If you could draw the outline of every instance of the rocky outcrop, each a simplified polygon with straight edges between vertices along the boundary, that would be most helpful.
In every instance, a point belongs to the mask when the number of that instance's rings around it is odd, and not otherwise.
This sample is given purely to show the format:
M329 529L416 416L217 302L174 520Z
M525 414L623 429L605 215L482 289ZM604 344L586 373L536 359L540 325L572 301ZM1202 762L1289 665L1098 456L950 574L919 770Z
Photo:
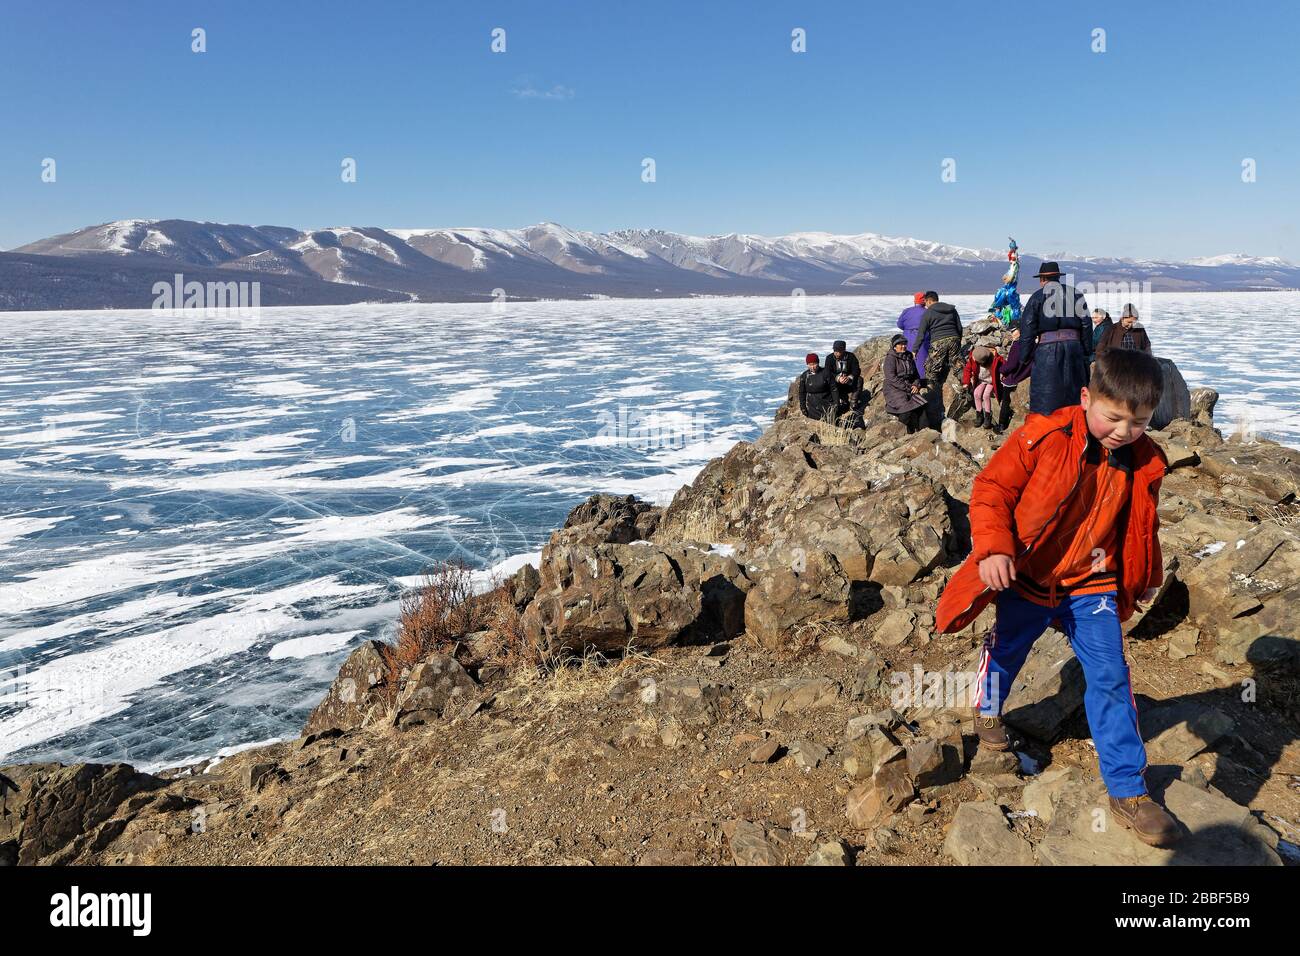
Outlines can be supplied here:
M1174 850L1149 849L1111 820L1087 736L1083 674L1062 632L1048 630L1013 683L1004 713L1017 750L998 754L977 748L967 696L899 697L900 677L972 675L995 609L958 634L934 633L934 604L969 547L969 486L1006 437L972 426L971 416L910 435L884 413L877 386L887 336L858 348L869 393L860 430L807 421L784 405L770 429L710 463L662 509L629 497L596 495L574 509L533 566L523 567L489 598L491 611L450 655L430 654L390 680L383 645L369 641L353 651L298 738L156 779L123 767L37 765L5 768L0 779L0 862L211 862L347 861L356 848L388 863L416 860L859 865L883 860L1007 865L1224 863L1276 864L1300 835L1261 786L1295 735L1292 682L1300 667L1293 624L1300 609L1300 452L1213 428L1214 391L1187 392L1176 372L1167 375L1170 418L1154 435L1170 459L1159 505L1166 580L1154 605L1130 620L1125 641L1138 685L1150 783L1188 832ZM502 641L513 608L525 665L480 663ZM1239 701L1248 677L1259 681L1266 718ZM996 342L1002 330L977 321L972 339ZM1023 387L1012 402L1013 427L1024 417ZM960 415L962 393L950 390L943 403Z
M741 567L731 557L688 547L663 547L650 543L584 545L553 544L543 551L539 590L523 615L522 625L527 638L547 655L581 652L588 648L607 653L620 653L632 647L647 651L682 642L723 640L741 633L744 621L744 595L752 584Z
M21 864L58 863L74 857L85 848L100 849L118 836L131 816L150 800L149 792L162 786L165 781L124 764L105 765L85 763L72 765L46 764L0 767L0 858Z
M386 701L381 691L387 670L387 664L383 656L383 645L375 641L367 641L353 651L341 667L338 675L324 698L311 713L303 729L304 735L320 734L331 729L349 729L365 725L386 710Z

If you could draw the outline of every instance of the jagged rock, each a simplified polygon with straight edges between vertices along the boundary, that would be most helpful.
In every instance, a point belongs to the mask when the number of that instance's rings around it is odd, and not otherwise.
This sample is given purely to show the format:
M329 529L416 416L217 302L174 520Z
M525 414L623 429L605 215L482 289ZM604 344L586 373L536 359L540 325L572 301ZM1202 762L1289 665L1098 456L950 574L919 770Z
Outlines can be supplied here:
M834 444L835 430L823 435L816 423L801 418L784 420L767 431L754 445L742 443L706 466L690 486L679 491L666 511L656 539L666 541L700 537L692 529L705 523L709 538L741 547L749 560L772 567L797 563L791 558L823 551L833 555L851 582L910 583L941 564L955 546L952 517L943 482L954 477L955 460L965 458L965 478L974 477L975 463L961 450L937 452L934 443L919 435L902 437L898 446L875 446L867 454L855 444Z
M522 616L522 627L529 640L551 653L579 652L588 647L604 652L621 652L631 645L646 650L686 641L731 638L743 631L745 594L752 584L733 558L688 547L669 548L647 543L547 547L542 554L541 588Z
M380 690L387 672L387 665L383 656L383 645L376 641L367 641L355 649L343 663L336 678L326 695L312 712L303 728L303 735L319 734L333 728L346 730L361 726L386 708Z
M960 865L1001 866L1033 865L1034 860L1033 851L1028 841L1011 829L1000 806L990 801L964 802L958 809L944 843L944 852Z
M397 697L395 719L399 726L412 726L450 713L465 705L478 690L478 685L455 659L448 655L435 654L417 664L406 678Z
M1260 610L1265 602L1300 578L1300 538L1282 527L1262 525L1236 542L1224 542L1216 552L1207 554L1182 577L1188 590L1189 616L1202 626L1217 627Z
M877 626L872 636L877 643L887 647L893 647L903 644L911 638L916 628L917 614L911 610L901 609L886 613L881 621Z
M784 713L796 713L833 706L838 697L840 687L838 683L826 677L808 678L789 677L768 680L754 686L745 698L745 706L760 719L767 720Z
M877 727L887 732L891 732L900 726L903 722L902 717L890 708L852 718L847 724L844 738L848 741L853 741L863 737L872 727Z
M511 600L517 610L522 610L532 601L540 587L541 583L540 574L537 568L530 564L523 564L509 580L509 591Z
M268 783L285 775L283 770L273 761L252 763L245 767L242 777L242 782L245 789L252 791L261 791Z
M656 528L660 515L659 509L630 495L620 497L606 494L596 494L572 510L561 528L552 534L548 548L592 546L604 544L623 544L649 538ZM543 562L549 560L543 555Z
M843 843L837 840L820 844L805 860L805 865L814 866L850 866L850 861L847 849Z
M729 708L731 703L731 686L688 677L653 678L648 689L642 688L641 699L649 708L662 715L675 718L689 725L714 725Z
M750 753L748 757L749 762L759 764L769 763L776 759L782 749L779 743L774 739L770 739L757 745Z
M1050 628L1036 642L1014 682L1002 709L1005 722L1032 737L1049 742L1055 739L1063 724L1081 708L1086 687L1082 668L1063 633Z
M944 738L922 737L909 740L905 747L909 773L918 788L924 789L953 782L962 776L963 748L960 730L958 729Z
M1141 728L1145 736L1148 762L1152 764L1163 763L1182 765L1200 753L1211 748L1234 730L1235 724L1232 718L1215 708L1199 706L1184 701L1151 709L1141 713Z
M795 739L788 746L788 753L798 767L806 771L814 769L829 756L830 752L826 747L806 739Z
M787 860L789 846L788 831L767 830L762 825L741 819L724 825L724 833L728 838L734 861L736 866L771 866L784 865Z
M1164 386L1161 398L1151 420L1151 428L1162 429L1175 419L1192 417L1192 407L1191 396L1185 381L1174 362L1168 358L1157 357L1163 372Z
M1070 767L1048 768L1026 784L1023 793L1023 806L1026 811L1031 811L1045 824L1050 823L1061 795L1066 789L1082 780L1082 773L1076 768Z
M1205 387L1199 387L1189 392L1189 416L1196 422L1209 426L1213 425L1213 412L1219 398L1219 394L1216 389Z
M1167 653L1172 660L1181 660L1196 654L1200 635L1199 630L1193 627L1181 627L1170 634Z
M17 844L16 861L24 866L46 861L68 862L95 838L95 831L113 817L120 806L135 795L166 786L166 781L123 764L80 763L71 765L43 764L0 767L0 843ZM99 836L101 849L122 830L114 826Z
M1248 809L1215 792L1174 779L1163 792L1164 804L1185 831L1181 841L1167 849L1146 846L1110 816L1104 784L1099 780L1066 784L1057 800L1054 815L1035 853L1040 863L1052 865L1282 865L1276 851L1277 835L1255 819Z
M850 583L835 556L822 552L812 552L798 570L794 567L780 567L762 572L746 596L744 604L744 626L746 631L768 649L777 651L796 638L801 629L822 624L845 624L850 618Z
M846 815L850 825L858 830L868 830L877 825L880 821L889 816L890 812L886 806L883 792L870 780L848 791L846 798Z

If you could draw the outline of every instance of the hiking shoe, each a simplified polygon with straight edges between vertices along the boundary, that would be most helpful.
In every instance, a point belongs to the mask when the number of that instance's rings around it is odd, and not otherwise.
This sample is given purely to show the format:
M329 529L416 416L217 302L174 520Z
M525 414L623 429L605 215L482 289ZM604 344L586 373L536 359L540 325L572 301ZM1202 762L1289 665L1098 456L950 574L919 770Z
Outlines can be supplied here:
M976 736L980 745L994 751L1005 751L1010 749L1010 741L1004 724L1000 717L983 715L977 713L974 718Z
M1149 795L1144 794L1136 797L1124 798L1109 797L1109 805L1112 817L1122 826L1132 830L1137 838L1147 845L1161 847L1173 844L1181 838L1181 832L1176 822L1161 805L1151 799Z

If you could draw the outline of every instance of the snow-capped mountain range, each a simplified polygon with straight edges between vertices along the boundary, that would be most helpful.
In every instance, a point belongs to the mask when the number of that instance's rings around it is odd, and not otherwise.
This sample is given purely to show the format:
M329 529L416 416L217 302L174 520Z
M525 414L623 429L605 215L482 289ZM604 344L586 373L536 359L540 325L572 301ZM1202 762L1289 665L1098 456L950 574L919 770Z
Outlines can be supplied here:
M928 287L945 293L992 292L1006 266L1006 249L980 249L867 233L851 235L805 232L773 237L743 234L700 237L659 230L626 229L608 233L582 232L549 222L518 229L337 227L313 230L173 220L131 219L102 224L34 242L0 255L0 308L79 308L149 305L148 289L135 289L136 280L170 278L175 271L255 274L263 283L263 304L306 304L345 301L470 301L497 298L560 298L756 294L788 294L797 287L809 294L905 293ZM1042 258L1057 258L1066 270L1091 281L1150 281L1155 291L1300 288L1300 267L1277 258L1234 254L1172 262L1025 253L1024 276L1032 276ZM67 282L56 282L61 268L68 271ZM48 289L31 287L39 278Z

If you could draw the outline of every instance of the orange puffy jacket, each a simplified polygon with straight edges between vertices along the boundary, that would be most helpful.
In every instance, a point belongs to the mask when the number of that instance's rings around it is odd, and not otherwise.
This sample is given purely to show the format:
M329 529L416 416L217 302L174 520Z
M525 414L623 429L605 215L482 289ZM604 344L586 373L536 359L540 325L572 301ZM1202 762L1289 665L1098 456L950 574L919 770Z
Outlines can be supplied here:
M973 482L969 510L973 550L947 585L936 608L936 629L941 632L957 631L969 625L997 594L979 579L978 563L993 553L1014 556L1018 572L1038 541L1051 534L1061 505L1075 489L1081 473L1088 432L1083 408L1069 405L1045 416L1034 414L1008 438ZM1141 593L1163 581L1163 563L1158 538L1158 492L1168 464L1164 452L1145 434L1133 443L1133 480L1130 504L1120 518L1118 566L1120 570L1117 600L1119 620L1128 620Z

